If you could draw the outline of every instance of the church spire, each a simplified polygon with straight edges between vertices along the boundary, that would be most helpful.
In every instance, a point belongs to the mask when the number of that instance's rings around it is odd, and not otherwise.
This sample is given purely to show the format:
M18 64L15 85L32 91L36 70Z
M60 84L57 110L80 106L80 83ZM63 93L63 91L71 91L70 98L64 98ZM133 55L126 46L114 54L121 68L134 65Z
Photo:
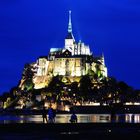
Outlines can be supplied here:
M104 66L105 64L104 53L102 53L102 62Z
M69 11L69 16L68 29L68 33L65 39L73 39L71 40L75 41L72 31L72 27L71 16L71 11Z
M72 29L71 16L71 11L69 11L69 19L68 28L68 32L71 33L72 33Z

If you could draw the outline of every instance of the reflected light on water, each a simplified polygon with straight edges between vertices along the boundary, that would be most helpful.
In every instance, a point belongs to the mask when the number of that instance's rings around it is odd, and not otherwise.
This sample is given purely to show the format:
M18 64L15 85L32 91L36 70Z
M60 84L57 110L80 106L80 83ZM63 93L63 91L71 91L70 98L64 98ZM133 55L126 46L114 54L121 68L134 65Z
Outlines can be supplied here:
M140 123L140 114L126 114L126 122L133 123Z
M111 120L111 114L77 114L78 122L81 123L109 123L113 122L118 123L116 122L131 123L140 123L140 114L117 114L115 115L113 120ZM0 123L5 123L3 124L12 123L43 123L43 120L42 115L0 115ZM55 123L71 123L69 122L71 115L71 114L57 114L55 119Z

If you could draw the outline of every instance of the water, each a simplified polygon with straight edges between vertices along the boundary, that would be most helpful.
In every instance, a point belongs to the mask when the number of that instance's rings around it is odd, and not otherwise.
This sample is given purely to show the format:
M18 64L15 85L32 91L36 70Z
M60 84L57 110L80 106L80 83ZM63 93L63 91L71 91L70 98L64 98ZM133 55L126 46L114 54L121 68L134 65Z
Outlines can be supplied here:
M116 122L133 123L140 123L140 114L116 114L113 118L112 120L111 118L111 114L77 114L78 122L81 123L109 123L114 122L118 123ZM0 121L1 125L3 122L4 124L9 123L42 123L43 119L42 120L42 115L0 115ZM55 123L69 123L70 118L70 114L57 114L56 116Z
M108 126L110 127L97 127L96 129L92 129L92 131L86 130L85 131L87 132L77 131L78 130L70 132L65 131L60 133L59 134L55 132L51 134L47 133L46 131L42 132L41 130L36 132L33 131L35 130L24 133L24 131L14 131L16 132L7 131L4 133L0 133L0 140L2 139L5 140L30 140L34 139L43 140L47 140L66 139L70 139L68 138L75 139L85 139L83 140L89 139L93 139L92 135L93 137L94 135L94 139L114 139L115 137L118 139L122 139L122 135L124 140L128 134L133 134L129 137L131 140L136 138L134 137L133 132L136 128L136 132L138 132L140 131L138 127L134 128L134 127L130 129L129 127L112 127ZM79 124L80 123L110 123L115 122L115 123L119 122L128 123L140 123L140 114L116 114L111 120L111 114L77 114ZM42 115L0 115L0 124L20 123L43 123ZM62 123L60 124L67 123L71 123L69 122L70 116L70 114L57 114L56 117L56 122L54 123ZM116 137L116 136L118 133L118 137ZM139 132L138 135L139 137ZM88 139L87 137L88 135Z

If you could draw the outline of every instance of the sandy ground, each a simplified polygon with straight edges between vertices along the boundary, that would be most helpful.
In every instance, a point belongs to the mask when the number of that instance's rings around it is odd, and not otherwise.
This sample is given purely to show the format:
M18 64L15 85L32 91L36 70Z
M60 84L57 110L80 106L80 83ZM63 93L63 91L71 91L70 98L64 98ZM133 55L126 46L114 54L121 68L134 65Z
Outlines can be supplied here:
M110 123L98 124L90 123L84 124L80 123L74 124L17 124L13 123L15 124L6 124L0 125L0 140L50 140L65 139L65 140L69 139L74 140L74 139L78 140L86 140L90 139L97 140L103 139L104 140L112 140L129 139L133 140L138 139L140 138L140 124L136 124L116 123Z

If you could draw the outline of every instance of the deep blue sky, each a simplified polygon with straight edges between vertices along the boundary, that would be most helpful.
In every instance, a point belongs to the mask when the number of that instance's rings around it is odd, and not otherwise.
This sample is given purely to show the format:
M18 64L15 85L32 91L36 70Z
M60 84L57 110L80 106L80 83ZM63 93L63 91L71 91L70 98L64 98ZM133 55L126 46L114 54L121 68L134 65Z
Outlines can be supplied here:
M90 45L94 55L99 55L103 52L105 56L105 61L108 68L109 75L115 77L119 80L123 80L135 88L140 88L140 27L140 0L0 0L0 93L7 91L13 86L17 84L21 77L21 75L25 62L32 62L36 61L37 57L43 55L47 55L50 48L53 47L64 47L64 38L67 33L68 11L69 9L72 10L72 15L73 29L74 35L77 40L81 39L81 40Z

